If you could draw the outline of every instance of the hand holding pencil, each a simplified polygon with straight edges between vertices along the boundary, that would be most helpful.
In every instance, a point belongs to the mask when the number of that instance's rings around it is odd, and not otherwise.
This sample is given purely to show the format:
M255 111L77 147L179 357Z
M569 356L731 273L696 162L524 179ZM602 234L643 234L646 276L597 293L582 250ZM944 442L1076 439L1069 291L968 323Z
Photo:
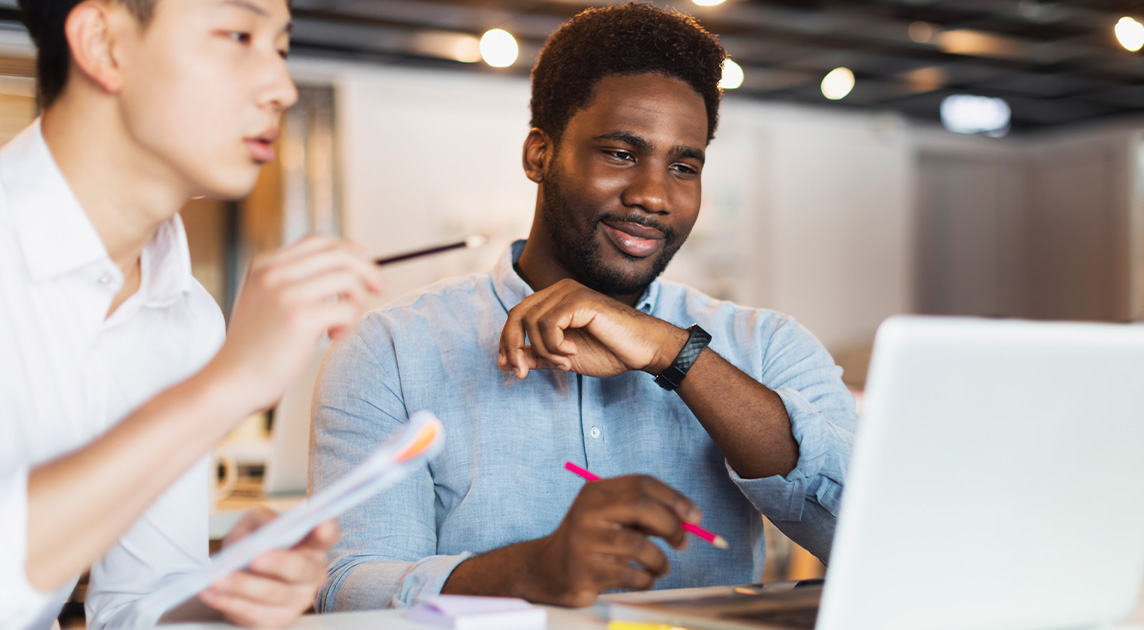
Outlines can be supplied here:
M681 525L684 530L705 540L714 546L721 549L726 549L730 546L723 537L692 523L685 522ZM565 462L565 468L589 481L598 481L602 479L593 473L571 462Z
M688 525L696 525L702 520L702 513L687 497L655 478L647 475L631 475L601 479L578 467L568 467L592 481L583 485L558 527L550 535L513 544L467 559L457 566L442 587L442 593L476 595L522 597L532 602L574 607L590 606L602 591L614 589L648 589L670 571L669 562L664 552L652 539L658 537L680 551L688 546Z
M543 574L535 576L536 584L546 591L542 597L531 599L563 605L584 606L593 603L600 592L611 589L649 589L671 569L666 555L651 539L658 536L680 551L690 544L683 523L697 524L702 518L700 510L682 494L655 478L644 475L629 475L604 479L585 484L556 531L542 540L544 555L537 566L543 567Z

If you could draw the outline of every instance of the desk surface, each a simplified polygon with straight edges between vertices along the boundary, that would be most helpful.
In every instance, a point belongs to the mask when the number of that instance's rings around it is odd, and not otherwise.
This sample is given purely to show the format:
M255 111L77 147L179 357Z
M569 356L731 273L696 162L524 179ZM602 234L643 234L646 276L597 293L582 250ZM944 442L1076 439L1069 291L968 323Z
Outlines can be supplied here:
M303 616L291 627L300 630L430 630L441 627L413 622L407 619L405 610L380 610L359 612ZM571 609L547 607L548 611L548 630L606 630L606 621L597 616L593 608ZM1134 613L1123 625L1105 630L1144 630L1144 592ZM233 627L220 624L187 624L163 626L163 628L186 630L220 630ZM723 590L728 587L716 587L711 590Z
M440 630L441 627L413 622L407 619L405 610L370 611L303 616L292 628L303 630ZM591 608L581 609L567 609L548 607L548 630L606 630L606 622L597 618ZM179 624L165 626L161 628L173 630L219 630L233 627L220 624Z

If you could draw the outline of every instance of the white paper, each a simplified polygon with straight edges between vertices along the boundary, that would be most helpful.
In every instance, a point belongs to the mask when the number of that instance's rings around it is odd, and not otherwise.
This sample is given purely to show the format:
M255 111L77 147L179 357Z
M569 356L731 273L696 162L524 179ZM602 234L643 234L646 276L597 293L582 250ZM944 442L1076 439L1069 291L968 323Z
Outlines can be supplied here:
M437 454L443 446L444 433L440 422L435 415L427 411L413 413L406 425L399 429L364 462L344 477L309 499L306 503L281 515L255 532L216 555L211 564L193 573L186 575L148 595L139 602L131 619L132 627L153 627L168 610L196 595L222 577L245 567L257 556L272 549L287 548L302 540L319 523L335 517L397 483ZM419 438L432 437L415 456L407 457L412 449L417 449ZM405 455L408 459L397 461Z
M546 627L547 611L520 598L449 595L438 595L424 598L406 614L409 620L461 630L540 630Z

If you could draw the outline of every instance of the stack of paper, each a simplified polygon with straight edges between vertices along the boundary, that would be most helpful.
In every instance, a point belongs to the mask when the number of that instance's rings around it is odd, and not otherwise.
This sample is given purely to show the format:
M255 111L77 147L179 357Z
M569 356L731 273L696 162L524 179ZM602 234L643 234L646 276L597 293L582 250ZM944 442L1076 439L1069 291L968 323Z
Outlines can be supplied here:
M215 556L211 564L193 573L188 574L157 590L140 601L131 620L132 627L150 627L156 625L164 613L192 597L225 575L244 568L257 556L272 549L287 548L301 540L321 522L333 518L398 482L437 454L442 449L444 432L440 420L430 412L421 411L416 413L363 463L344 477L310 498L305 504L281 515L252 534Z
M450 595L440 595L425 598L408 612L409 620L461 630L538 630L546 628L547 617L545 609L533 605L522 599L499 597L485 597Z

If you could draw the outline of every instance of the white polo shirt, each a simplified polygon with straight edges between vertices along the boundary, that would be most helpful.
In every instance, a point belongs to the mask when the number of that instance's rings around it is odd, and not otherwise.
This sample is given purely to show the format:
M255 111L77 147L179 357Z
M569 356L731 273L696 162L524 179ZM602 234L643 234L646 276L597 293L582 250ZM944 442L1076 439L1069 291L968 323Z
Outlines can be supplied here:
M30 468L90 442L156 394L201 369L215 355L225 336L224 322L217 304L192 276L184 226L178 216L163 224L143 251L141 288L106 320L106 312L124 280L49 153L37 120L0 151L0 502L0 628L48 627L72 587L48 594L36 592L25 580L27 473ZM88 628L113 627L127 619L134 601L179 574L193 570L208 561L207 463L204 458L160 497L92 570L86 597Z

